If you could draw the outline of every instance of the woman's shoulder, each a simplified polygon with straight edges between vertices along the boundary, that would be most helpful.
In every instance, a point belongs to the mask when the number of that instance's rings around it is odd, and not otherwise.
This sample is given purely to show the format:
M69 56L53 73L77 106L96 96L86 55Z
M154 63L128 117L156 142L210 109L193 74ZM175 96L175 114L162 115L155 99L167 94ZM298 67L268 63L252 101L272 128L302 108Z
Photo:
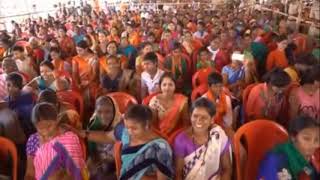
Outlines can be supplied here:
M181 143L185 142L185 140L189 140L190 139L188 135L188 129L187 129L185 130L184 130L177 134L175 138L174 137L174 142L176 142L180 144Z
M149 104L150 105L159 104L159 94L154 96L150 99Z

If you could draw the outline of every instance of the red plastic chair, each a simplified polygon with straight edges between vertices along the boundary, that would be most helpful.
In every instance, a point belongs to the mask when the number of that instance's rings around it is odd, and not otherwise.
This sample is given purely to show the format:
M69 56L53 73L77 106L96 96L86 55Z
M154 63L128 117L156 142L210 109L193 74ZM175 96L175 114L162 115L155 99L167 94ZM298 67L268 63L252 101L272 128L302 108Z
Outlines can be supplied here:
M159 94L159 92L155 93L154 93L148 96L143 99L142 104L148 106L150 102L151 99L155 96Z
M80 116L82 122L83 118L84 108L84 101L82 96L79 92L71 90L66 90L68 91L59 91L58 90L57 95L60 101L66 102L71 104L75 106L76 109Z
M8 157L9 154L11 157L13 167L12 168L12 175L11 179L16 180L17 180L18 172L18 156L16 147L14 143L10 140L6 138L2 137L0 137L0 156L3 157Z
M264 155L276 145L287 141L289 137L287 131L280 125L270 120L255 120L248 123L239 128L235 134L233 142L234 146L236 164L237 176L237 180L255 180L257 176L257 173L260 161L263 159ZM245 163L241 165L240 151L240 147L242 143L247 151L247 158Z
M197 86L199 86L203 84L208 84L208 78L209 74L210 74L215 70L212 68L203 68L205 69L201 69L196 72L192 77L192 86L194 90Z
M191 100L192 102L196 100L196 99L200 97L208 91L208 87L207 84L202 84L204 85L201 85L195 88L192 92L191 96Z
M125 113L128 107L133 104L138 104L136 99L132 96L126 93L122 92L116 92L107 94L109 96L115 99L118 104L120 113Z

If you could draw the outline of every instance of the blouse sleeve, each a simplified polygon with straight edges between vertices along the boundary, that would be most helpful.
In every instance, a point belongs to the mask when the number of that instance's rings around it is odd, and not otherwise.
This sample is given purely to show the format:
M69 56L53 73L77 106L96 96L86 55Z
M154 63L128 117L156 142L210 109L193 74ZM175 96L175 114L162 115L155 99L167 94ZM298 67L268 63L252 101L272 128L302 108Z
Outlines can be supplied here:
M38 135L39 134L34 133L36 134L32 134L28 139L26 146L26 150L27 156L29 156L34 157L40 145L40 141Z
M174 141L173 147L174 153L175 156L181 158L183 158L188 155L187 154L185 147L184 149L185 144L183 143L184 139L184 135L182 131L181 133L177 135Z

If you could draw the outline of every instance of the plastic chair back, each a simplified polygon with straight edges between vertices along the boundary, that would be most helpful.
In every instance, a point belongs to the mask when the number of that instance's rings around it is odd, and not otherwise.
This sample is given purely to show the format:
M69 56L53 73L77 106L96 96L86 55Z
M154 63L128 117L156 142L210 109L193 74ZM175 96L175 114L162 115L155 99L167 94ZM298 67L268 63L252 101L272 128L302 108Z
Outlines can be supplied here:
M125 113L128 107L133 104L138 104L136 99L133 96L123 92L116 92L107 94L109 96L115 99L115 100L118 104L120 113Z
M0 137L0 156L2 156L7 157L8 155L11 156L12 163L13 167L12 168L12 172L11 179L16 180L17 180L18 172L18 155L16 147L14 143L10 140L6 138L2 137Z
M234 147L236 164L237 176L237 180L255 180L257 176L258 169L260 161L263 159L265 154L269 151L276 145L287 141L289 137L287 131L280 125L270 120L255 120L243 125L243 126L238 129L234 136ZM241 165L240 152L240 148L241 144L244 146L247 152L247 158L245 163Z

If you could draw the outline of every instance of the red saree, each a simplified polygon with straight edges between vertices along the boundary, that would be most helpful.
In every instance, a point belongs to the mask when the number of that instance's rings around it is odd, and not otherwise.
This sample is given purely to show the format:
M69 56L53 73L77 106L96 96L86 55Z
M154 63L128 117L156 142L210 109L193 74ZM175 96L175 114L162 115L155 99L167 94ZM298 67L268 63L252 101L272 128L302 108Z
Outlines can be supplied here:
M177 130L187 126L188 125L184 123L182 117L182 113L188 101L186 97L184 95L180 94L175 94L174 97L174 103L170 109L166 113L162 118L158 124L157 127L164 136L168 137Z

